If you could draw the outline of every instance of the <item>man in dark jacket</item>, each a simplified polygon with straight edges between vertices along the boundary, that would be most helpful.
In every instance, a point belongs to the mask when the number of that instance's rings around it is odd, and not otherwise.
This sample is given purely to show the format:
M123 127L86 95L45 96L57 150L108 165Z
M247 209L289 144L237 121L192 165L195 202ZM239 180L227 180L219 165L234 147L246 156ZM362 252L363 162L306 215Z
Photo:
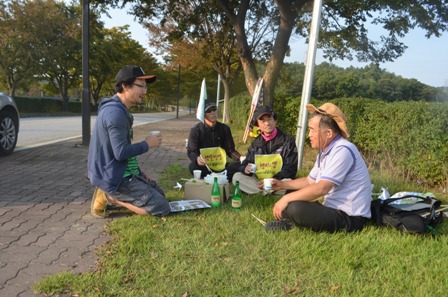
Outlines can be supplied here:
M160 146L162 139L160 133L148 136L141 142L132 143L133 133L132 127L133 123L133 117L129 110L133 105L141 103L147 91L147 85L157 80L154 75L146 75L140 66L125 66L117 73L115 88L116 93L113 97L103 99L99 105L97 117L91 139L88 155L88 176L91 182L96 188L93 195L91 206L91 214L97 217L103 217L107 216L106 208L108 204L115 204L126 208L140 215L149 215L163 216L170 213L170 206L162 189L147 175L141 171L136 157L146 152L151 148L156 148Z
M205 101L205 107L204 122L201 121L191 128L188 140L187 151L187 155L191 162L189 165L189 169L192 175L194 170L202 170L201 179L211 172L207 167L207 162L205 157L201 155L201 149L210 148L222 148L225 152L226 156L236 161L239 161L241 154L236 150L230 127L217 121L218 112L216 104L210 100ZM230 182L239 164L240 163L231 163L229 164L225 164L228 179ZM210 168L214 171L219 172L214 168ZM210 163L208 168L212 167ZM225 169L222 167L221 171Z
M298 160L297 148L294 139L280 130L276 125L276 121L277 117L272 108L268 106L263 106L259 105L255 110L253 119L254 125L258 127L261 133L252 143L249 148L245 159L234 176L232 180L234 184L239 180L241 190L249 194L254 194L260 191L258 181L264 178L274 178L278 180L289 179L296 179ZM255 166L257 171L252 170Z

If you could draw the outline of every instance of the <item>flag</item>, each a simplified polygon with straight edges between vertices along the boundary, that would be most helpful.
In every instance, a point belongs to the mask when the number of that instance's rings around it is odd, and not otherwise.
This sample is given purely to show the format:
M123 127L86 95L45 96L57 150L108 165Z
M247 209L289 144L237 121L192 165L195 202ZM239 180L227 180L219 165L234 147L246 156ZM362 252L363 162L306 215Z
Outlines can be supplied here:
M243 137L243 143L246 143L247 138L253 128L253 122L252 120L254 112L257 106L262 104L263 102L263 78L259 78L256 85L251 104L250 108L250 112L249 116Z
M205 106L205 102L207 99L206 84L205 77L202 82L199 100L196 116L197 118L198 119L203 122L204 120Z

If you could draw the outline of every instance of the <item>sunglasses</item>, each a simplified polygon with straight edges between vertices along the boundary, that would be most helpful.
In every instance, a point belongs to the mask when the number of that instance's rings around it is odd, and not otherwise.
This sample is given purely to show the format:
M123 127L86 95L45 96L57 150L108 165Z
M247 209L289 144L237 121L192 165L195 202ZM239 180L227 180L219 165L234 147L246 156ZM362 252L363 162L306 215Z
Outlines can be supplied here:
M212 107L208 109L204 112L209 113L217 111L217 108L216 107Z

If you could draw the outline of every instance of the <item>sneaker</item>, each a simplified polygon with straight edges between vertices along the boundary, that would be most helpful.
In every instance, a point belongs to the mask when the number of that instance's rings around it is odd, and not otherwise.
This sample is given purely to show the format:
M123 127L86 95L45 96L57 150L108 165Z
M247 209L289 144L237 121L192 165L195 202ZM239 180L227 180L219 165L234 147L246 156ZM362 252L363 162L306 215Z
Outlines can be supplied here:
M286 231L290 230L293 226L293 224L287 219L282 219L284 220L267 222L265 226L266 231L271 232L282 231Z
M94 217L101 218L105 218L108 216L108 212L106 211L107 205L106 193L101 189L97 187L96 187L93 194L91 205L91 213Z

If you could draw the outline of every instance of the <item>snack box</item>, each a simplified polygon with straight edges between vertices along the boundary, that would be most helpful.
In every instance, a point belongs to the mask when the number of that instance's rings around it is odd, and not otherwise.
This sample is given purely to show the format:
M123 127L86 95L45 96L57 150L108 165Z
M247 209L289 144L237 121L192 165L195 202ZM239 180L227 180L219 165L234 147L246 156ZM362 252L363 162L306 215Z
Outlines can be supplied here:
M185 200L195 200L199 199L210 204L211 202L211 198L212 184L208 184L202 179L190 179L185 183L184 190ZM219 185L221 194L221 204L229 200L229 183Z

